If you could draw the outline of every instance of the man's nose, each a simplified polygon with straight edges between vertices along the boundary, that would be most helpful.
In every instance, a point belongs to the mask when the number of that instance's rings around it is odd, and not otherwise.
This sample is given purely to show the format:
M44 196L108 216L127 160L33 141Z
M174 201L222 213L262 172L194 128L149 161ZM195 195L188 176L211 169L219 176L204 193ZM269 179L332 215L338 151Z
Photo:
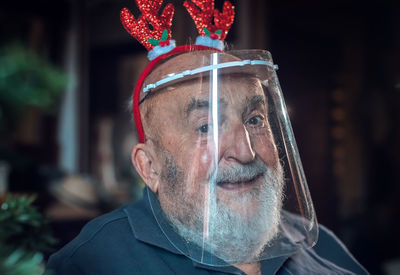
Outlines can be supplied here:
M242 163L247 163L253 161L255 157L255 151L253 150L249 134L245 126L241 123L237 123L230 129L226 129L220 137L220 144L219 149L222 156L226 161L236 161Z

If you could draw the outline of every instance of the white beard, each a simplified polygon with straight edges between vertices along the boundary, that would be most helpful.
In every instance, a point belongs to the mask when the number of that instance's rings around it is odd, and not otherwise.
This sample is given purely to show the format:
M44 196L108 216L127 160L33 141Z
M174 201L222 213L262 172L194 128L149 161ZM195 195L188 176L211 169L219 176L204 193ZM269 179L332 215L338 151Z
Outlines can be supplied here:
M273 170L269 169L264 174L264 178L263 182L259 188L255 188L245 194L234 198L234 206L240 205L240 209L235 209L242 213L235 213L231 206L225 204L218 197L219 188L214 184L210 184L212 190L206 190L205 196L200 195L195 199L202 204L200 207L190 198L177 199L174 204L179 205L179 210L175 211L164 211L166 215L179 235L189 242L193 243L202 248L206 251L229 263L244 263L258 260L263 250L274 238L277 235L279 228L284 182L282 168L278 164L278 168ZM208 203L203 202L205 197L208 198ZM209 206L205 211L204 205Z

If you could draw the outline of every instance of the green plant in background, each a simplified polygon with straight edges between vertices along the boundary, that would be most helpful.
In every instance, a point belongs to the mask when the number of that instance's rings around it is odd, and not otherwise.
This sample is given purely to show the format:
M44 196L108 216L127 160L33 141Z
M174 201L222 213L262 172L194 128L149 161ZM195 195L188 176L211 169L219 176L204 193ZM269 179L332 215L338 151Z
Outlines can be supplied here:
M41 253L30 253L23 250L18 250L12 251L4 247L0 247L0 274L7 275L38 275L43 273L43 269L42 262L43 257Z
M59 97L66 85L67 78L65 74L61 72L44 59L31 50L17 43L0 47L0 130L8 129L15 123L19 116L27 106L36 106L47 112L54 111Z
M8 196L0 207L0 274L5 275L31 275L42 274L43 270L42 264L42 252L49 251L56 241L52 236L48 223L43 216L32 204L36 196Z

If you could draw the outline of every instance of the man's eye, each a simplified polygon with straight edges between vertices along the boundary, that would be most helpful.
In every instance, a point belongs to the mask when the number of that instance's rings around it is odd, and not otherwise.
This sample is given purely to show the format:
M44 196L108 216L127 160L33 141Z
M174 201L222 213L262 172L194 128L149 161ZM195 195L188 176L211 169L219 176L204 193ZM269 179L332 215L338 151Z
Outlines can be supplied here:
M261 116L255 116L251 118L247 121L247 125L248 124L252 126L261 126L261 128L264 124L264 118Z
M208 133L209 129L209 124L205 124L203 125L198 128L198 132L201 134L205 134Z

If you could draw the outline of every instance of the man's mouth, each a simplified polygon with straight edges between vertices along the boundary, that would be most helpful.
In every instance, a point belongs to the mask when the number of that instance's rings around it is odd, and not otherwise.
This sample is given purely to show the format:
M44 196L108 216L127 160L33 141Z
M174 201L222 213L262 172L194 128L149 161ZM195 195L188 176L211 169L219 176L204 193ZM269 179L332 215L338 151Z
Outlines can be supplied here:
M217 186L227 190L238 190L248 188L255 184L260 177L262 177L262 174L259 174L252 178L248 179L240 179L236 181L221 181L217 182Z

